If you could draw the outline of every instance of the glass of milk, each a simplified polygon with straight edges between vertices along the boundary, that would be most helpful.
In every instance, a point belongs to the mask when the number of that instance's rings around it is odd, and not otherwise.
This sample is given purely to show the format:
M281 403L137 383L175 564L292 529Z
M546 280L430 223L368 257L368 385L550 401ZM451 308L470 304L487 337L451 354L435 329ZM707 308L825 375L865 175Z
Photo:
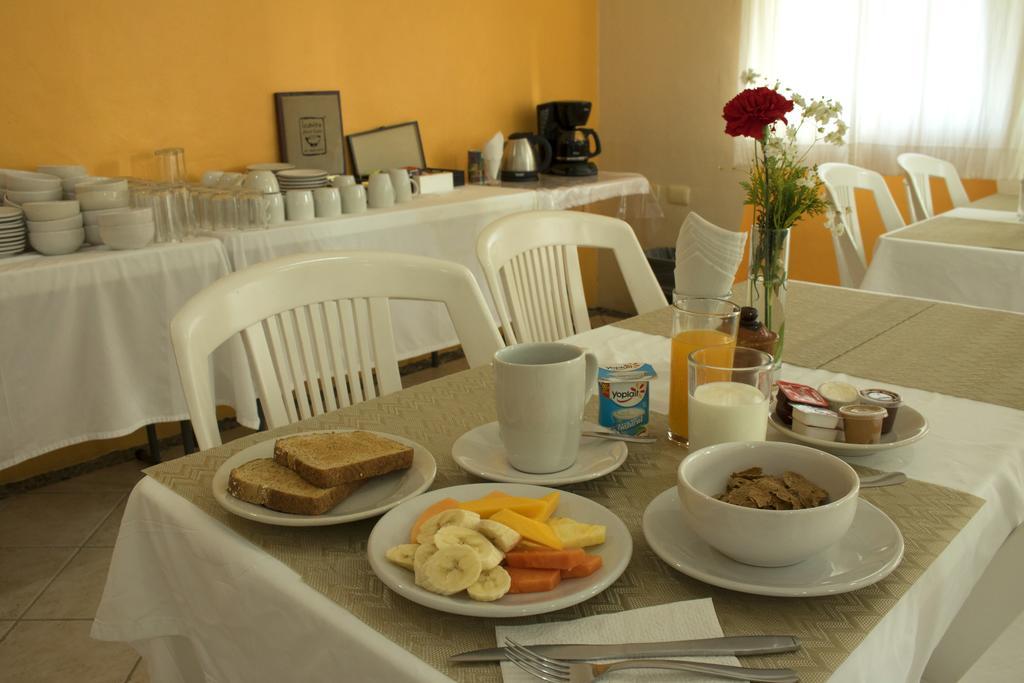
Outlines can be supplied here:
M765 441L772 380L772 355L744 347L715 347L694 350L688 357L688 389L689 447L691 451L707 446L728 442Z

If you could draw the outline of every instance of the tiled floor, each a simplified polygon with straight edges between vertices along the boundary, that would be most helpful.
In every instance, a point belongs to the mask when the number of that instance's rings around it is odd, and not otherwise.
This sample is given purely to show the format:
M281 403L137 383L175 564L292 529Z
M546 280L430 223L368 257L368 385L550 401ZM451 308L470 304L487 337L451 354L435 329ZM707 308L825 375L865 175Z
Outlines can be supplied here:
M100 600L127 495L142 475L145 463L133 460L0 500L0 680L4 683L140 683L149 679L143 662L128 645L95 641L89 637L91 623ZM402 376L404 388L466 369L465 358ZM236 432L223 434L226 441L250 432L241 427ZM595 315L591 323L596 327L614 319ZM181 456L181 447L162 453L165 458Z

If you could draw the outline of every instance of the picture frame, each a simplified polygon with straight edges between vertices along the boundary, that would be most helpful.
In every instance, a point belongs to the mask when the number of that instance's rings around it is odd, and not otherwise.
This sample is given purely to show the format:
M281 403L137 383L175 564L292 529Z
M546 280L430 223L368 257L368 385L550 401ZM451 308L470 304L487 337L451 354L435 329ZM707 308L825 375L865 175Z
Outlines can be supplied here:
M346 168L343 129L339 91L305 91L301 92L279 92L274 94L280 160L300 168L317 168L332 174L344 174Z
M410 167L421 169L425 168L426 164L418 121L410 121L349 134L347 140L353 173L358 177L365 177L374 171Z

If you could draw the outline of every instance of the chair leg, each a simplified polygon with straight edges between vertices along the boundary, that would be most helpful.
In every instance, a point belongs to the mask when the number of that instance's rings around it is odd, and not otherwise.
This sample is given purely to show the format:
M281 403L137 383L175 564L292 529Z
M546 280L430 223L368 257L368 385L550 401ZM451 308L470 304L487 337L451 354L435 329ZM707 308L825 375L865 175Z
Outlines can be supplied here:
M154 424L150 424L145 426L148 446L148 457L142 457L142 459L153 464L161 463L159 442Z
M198 448L194 431L191 424L190 420L182 420L180 423L180 430L182 438L183 450L186 455L197 452Z
M263 411L261 402L257 398L257 411L259 423L258 431L267 431L268 425Z
M431 367L435 368L439 367L440 363L439 356L439 351L431 351Z

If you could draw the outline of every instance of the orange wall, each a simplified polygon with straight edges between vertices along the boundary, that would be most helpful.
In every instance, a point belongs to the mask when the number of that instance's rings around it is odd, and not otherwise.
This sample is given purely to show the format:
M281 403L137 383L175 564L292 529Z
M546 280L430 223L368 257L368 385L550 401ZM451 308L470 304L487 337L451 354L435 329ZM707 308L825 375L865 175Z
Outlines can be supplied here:
M496 129L508 133L535 129L535 104L548 99L596 99L597 10L594 0L430 0L422 3L411 0L180 0L158 3L147 0L0 0L3 19L3 105L0 115L0 166L30 168L43 163L82 162L95 174L152 176L152 150L167 146L184 146L190 176L208 169L235 169L248 163L278 159L272 94L277 91L340 90L345 133L414 119L419 120L428 164L464 168L468 148L479 148Z
M791 241L790 268L789 278L828 284L839 284L838 272L830 233L824 226L824 216L803 219L794 226ZM879 213L870 193L858 190L856 194L859 221L869 264L873 254L875 242L884 231ZM905 221L910 222L910 213L902 176L886 176L885 181ZM996 192L996 181L964 178L963 183L970 199L975 200ZM953 208L946 186L940 181L933 178L932 191L935 212L942 212ZM746 206L743 219L743 229L749 231L752 223L752 209ZM737 274L737 282L746 280L747 264L745 258Z

